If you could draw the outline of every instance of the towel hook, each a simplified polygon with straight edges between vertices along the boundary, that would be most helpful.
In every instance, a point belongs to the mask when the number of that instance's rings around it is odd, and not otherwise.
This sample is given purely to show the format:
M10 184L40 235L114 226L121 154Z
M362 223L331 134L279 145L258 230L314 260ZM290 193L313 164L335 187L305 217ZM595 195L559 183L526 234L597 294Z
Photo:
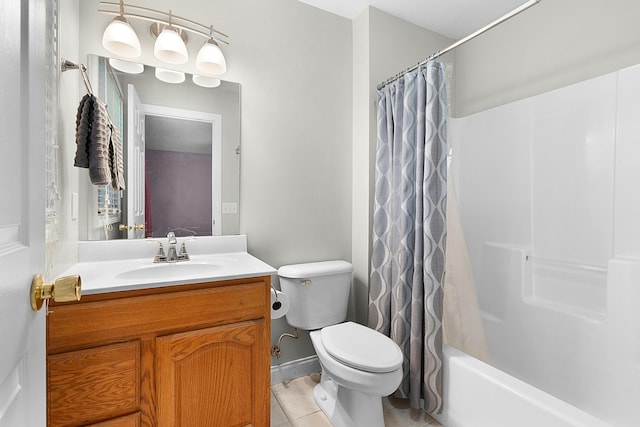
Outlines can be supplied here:
M64 72L70 70L79 69L81 73L87 92L91 95L93 95L93 91L92 86L87 73L87 70L84 64L76 64L68 60L61 59L61 71Z

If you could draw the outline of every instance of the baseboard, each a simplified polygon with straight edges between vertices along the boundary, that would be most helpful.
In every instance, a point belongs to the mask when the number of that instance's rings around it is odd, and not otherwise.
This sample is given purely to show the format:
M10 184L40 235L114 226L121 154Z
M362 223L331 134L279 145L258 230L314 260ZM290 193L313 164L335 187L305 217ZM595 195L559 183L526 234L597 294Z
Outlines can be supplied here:
M271 366L271 385L276 384L296 378L314 373L320 372L321 370L318 357L315 355L304 358Z

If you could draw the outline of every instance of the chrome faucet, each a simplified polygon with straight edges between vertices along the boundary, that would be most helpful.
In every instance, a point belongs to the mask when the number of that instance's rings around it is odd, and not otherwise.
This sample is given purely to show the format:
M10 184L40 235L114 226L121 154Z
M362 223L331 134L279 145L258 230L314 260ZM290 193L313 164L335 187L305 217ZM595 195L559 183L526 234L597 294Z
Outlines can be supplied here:
M174 232L171 231L167 233L168 247L166 256L163 249L162 243L158 241L154 241L159 244L159 251L154 258L154 263L164 263L166 262L171 263L181 261L186 261L190 259L190 257L186 249L186 245L184 241L182 242L179 253L176 248L178 243Z
M154 258L153 262L155 263L166 262L167 259L165 254L164 251L162 243L159 241L153 240L149 240L149 242L156 243L158 244L158 251Z
M168 250L166 258L167 263L168 262L174 262L178 261L178 256L176 248L177 242L177 240L174 232L170 231L167 234L168 246Z
M186 241L183 240L179 251L177 256L179 261L185 261L190 260L190 257L188 253L187 252L186 245Z

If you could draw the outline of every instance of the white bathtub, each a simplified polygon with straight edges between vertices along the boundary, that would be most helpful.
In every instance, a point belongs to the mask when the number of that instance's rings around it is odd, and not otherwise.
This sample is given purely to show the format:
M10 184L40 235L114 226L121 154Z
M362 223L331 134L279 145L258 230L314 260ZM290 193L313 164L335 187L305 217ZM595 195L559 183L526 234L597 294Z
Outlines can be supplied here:
M540 390L449 346L444 347L444 404L443 413L436 417L445 427L613 427L606 423Z

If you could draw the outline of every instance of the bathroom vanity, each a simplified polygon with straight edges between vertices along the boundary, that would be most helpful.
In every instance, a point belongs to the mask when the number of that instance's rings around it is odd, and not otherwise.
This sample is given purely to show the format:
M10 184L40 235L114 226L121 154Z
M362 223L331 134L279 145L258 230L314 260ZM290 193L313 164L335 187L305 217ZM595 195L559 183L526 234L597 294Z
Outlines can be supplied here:
M91 279L79 303L51 303L47 320L47 396L49 426L206 426L269 426L270 384L269 372L270 320L270 284L272 268L245 253L192 256L194 264L162 266L150 264L143 260L144 265L132 267L132 261L111 261L109 279L103 280L104 287L98 287L91 274L101 267L92 262L80 263L73 270L84 271ZM219 266L205 273L204 265Z

